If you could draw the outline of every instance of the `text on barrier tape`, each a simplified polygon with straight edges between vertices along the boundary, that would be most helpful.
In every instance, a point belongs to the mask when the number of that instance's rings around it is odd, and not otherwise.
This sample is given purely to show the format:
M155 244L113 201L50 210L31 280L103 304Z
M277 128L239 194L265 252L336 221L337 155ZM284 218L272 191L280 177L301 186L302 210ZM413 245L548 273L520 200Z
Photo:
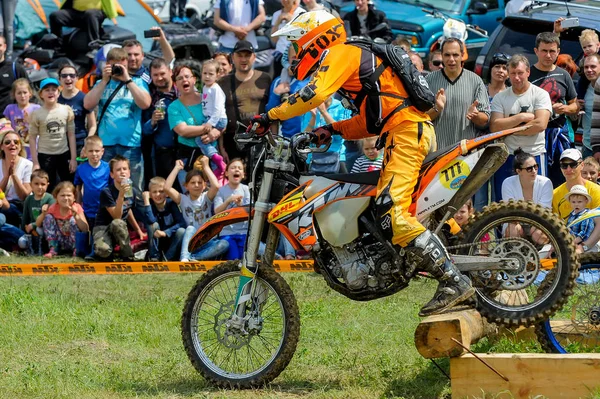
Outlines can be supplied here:
M97 263L71 263L49 264L0 264L0 277L5 276L23 276L64 275L69 275L140 274L182 273L197 272L202 273L222 263L221 261L207 261L205 262L133 262L121 263L117 262ZM313 261L301 260L283 260L279 261L275 261L274 269L279 272L308 272L313 271Z

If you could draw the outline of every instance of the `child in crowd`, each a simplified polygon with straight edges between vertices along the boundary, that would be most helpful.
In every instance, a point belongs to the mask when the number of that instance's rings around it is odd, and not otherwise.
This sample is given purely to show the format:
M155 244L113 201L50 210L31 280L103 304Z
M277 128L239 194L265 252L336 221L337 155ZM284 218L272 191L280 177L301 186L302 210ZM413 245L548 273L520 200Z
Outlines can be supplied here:
M168 177L165 184L165 193L181 208L187 227L183 238L180 261L185 262L200 260L213 259L227 251L229 245L227 241L214 239L209 242L192 254L188 251L188 245L191 239L196 232L212 214L212 206L219 189L219 185L216 177L209 166L209 161L206 156L202 156L199 161L203 170L199 170L196 166L186 174L184 184L187 194L182 194L171 188L179 172L185 168L182 160L177 160L174 168ZM206 183L204 175L208 179L210 186L205 193Z
M355 173L368 172L382 169L381 168L383 159L383 152L377 149L377 143L378 137L372 137L361 140L362 144L363 154L365 155L360 156L355 162L352 168L351 173Z
M600 48L600 41L598 35L594 30L590 29L584 29L579 37L579 41L584 54L580 62L579 69L581 72L584 71L584 67L583 63L586 57L590 55L598 52ZM577 93L579 99L584 99L585 95L590 83L582 72L577 84Z
M589 210L587 207L592 198L584 185L574 185L569 192L565 195L565 199L570 203L572 211L567 218L567 224L572 235L575 235L575 242L577 246L577 253L580 253L595 249L593 248L588 248L584 243L584 241L588 240L595 226L594 219L590 218L581 221L577 223L572 223L577 219L586 214Z
M214 200L214 212L219 213L229 208L248 205L250 201L250 194L248 186L241 183L245 176L243 160L235 158L227 165L225 174L229 182L220 188ZM246 221L226 226L221 231L220 237L229 243L229 248L226 257L227 260L242 259L248 226Z
M153 177L149 182L149 191L143 192L144 208L144 213L148 228L149 261L158 261L162 259L159 256L159 251L164 251L164 257L166 261L170 261L177 260L181 251L181 245L187 225L177 204L169 198L166 197L165 190L165 179L161 177Z
M78 78L77 71L73 65L65 64L59 67L58 71L59 79L62 89L58 99L58 103L70 106L74 115L76 150L78 157L81 153L85 143L85 137L92 136L96 133L96 114L87 110L83 105L85 94L76 87Z
M75 186L69 181L63 181L56 186L52 194L56 202L52 205L44 204L40 216L38 217L37 224L43 223L44 235L47 239L49 247L49 252L43 256L51 258L62 252L67 252L75 256L76 235L78 231L86 232L90 229L81 206L75 202Z
M125 260L133 260L133 254L127 222L135 229L142 240L147 237L140 228L133 213L136 206L136 201L141 201L141 195L133 186L130 178L131 174L129 160L121 155L116 155L109 163L110 176L113 181L113 185L108 185L100 192L99 205L93 232L94 250L95 256L104 259L108 258L113 254L115 245L120 246L120 256Z
M109 183L110 179L110 168L108 163L102 160L104 152L103 142L99 136L95 135L86 138L84 144L84 151L88 160L80 165L75 172L74 183L77 188L77 202L83 205L84 212L90 226L92 232L95 225L95 220L100 204L100 194Z
M23 206L23 211L21 229L27 233L27 244L24 249L27 249L29 246L37 248L40 256L41 254L41 246L43 234L42 224L37 225L37 220L41 213L44 205L50 206L56 202L54 198L50 193L46 193L49 182L48 174L44 170L38 169L31 173L31 180L32 194L25 199ZM35 241L32 237L36 237Z
M27 144L29 143L29 127L30 117L33 112L41 107L37 104L29 103L33 96L33 90L29 81L25 78L19 78L13 82L11 89L11 96L16 102L16 104L10 104L4 109L4 114L10 121L15 130L21 137L23 141Z
M213 129L217 129L221 134L227 125L227 116L225 108L225 104L226 98L224 92L216 82L221 69L221 65L213 59L209 59L202 64L202 81L203 85L202 92L202 109L206 121L203 125L205 133L209 133ZM204 154L209 157L215 166L214 172L218 179L222 177L226 167L222 157L218 153L214 154L212 149L204 150L206 145L202 142L202 137L198 136L195 140L197 146L201 148Z
M581 174L584 179L591 181L598 184L598 179L600 168L600 164L592 155L583 160L583 168Z
M5 215L0 212L0 247L2 250L11 251L21 242L23 237L25 233L17 227L8 223ZM6 197L5 193L0 189L0 209L5 210L10 209L10 204ZM5 251L0 251L0 254L5 255Z
M59 84L57 80L52 78L46 78L41 82L39 95L43 102L43 106L32 113L30 125L30 149L34 170L41 168L48 173L50 180L49 190L56 185L56 175L58 174L60 181L70 180L70 175L76 171L77 164L76 157L75 131L74 116L72 109L68 106L58 103L59 89Z

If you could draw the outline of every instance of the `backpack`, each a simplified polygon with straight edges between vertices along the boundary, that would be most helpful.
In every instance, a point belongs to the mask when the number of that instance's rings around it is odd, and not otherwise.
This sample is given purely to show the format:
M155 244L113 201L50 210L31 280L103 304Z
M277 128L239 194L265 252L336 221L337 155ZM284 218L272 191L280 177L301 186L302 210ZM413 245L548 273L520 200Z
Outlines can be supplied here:
M353 38L345 43L356 46L373 54L383 61L369 77L362 79L363 87L354 100L356 108L360 109L361 103L368 97L367 108L372 101L378 101L380 96L396 97L404 100L403 104L391 112L384 118L377 116L376 121L369 122L369 117L367 117L367 128L370 133L378 134L391 116L409 106L413 106L421 112L426 112L435 106L435 95L430 89L427 82L411 61L409 56L401 47L389 44L379 44L367 39ZM409 97L405 99L393 93L378 92L377 83L384 70L389 67L399 77Z

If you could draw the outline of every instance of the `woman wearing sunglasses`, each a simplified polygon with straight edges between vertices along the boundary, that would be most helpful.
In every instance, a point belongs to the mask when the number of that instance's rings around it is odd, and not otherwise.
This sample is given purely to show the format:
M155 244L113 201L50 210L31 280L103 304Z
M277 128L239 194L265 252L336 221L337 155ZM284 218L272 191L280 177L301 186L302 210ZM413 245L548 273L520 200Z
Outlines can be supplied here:
M514 153L513 169L516 174L505 179L502 184L502 200L507 201L511 199L530 201L548 208L552 208L553 190L553 186L550 179L538 174L538 170L539 166L534 156L518 148ZM513 237L520 237L529 234L536 243L542 244L548 240L539 230L535 230L532 226L526 233L519 223L511 223L508 227L508 236Z
M24 200L31 192L30 180L33 167L32 161L27 160L23 142L20 137L13 129L8 120L4 119L0 119L0 189L2 193L8 201L11 206L7 209L2 209L0 212L6 216L6 222L12 225L19 226L22 213L22 205Z
M58 71L59 79L62 90L58 98L58 103L70 106L72 108L74 115L76 145L77 149L76 154L81 155L84 144L84 141L86 137L96 134L96 117L94 112L89 112L83 105L85 94L76 87L76 83L78 79L77 70L72 66L67 64L60 67Z

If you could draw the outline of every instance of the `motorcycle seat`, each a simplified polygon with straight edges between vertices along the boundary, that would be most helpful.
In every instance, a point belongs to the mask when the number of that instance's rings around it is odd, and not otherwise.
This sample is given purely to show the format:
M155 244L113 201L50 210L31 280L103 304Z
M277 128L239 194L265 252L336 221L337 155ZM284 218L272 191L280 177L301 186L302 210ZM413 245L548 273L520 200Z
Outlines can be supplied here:
M454 150L457 146L458 144L456 143L428 154L425 158L422 163L421 170L420 172L423 173L427 168L430 164L436 161L440 158Z
M380 175L380 170L375 170L377 171L358 173L336 174L327 174L322 177L329 179L347 183L359 184L370 185L376 186Z

